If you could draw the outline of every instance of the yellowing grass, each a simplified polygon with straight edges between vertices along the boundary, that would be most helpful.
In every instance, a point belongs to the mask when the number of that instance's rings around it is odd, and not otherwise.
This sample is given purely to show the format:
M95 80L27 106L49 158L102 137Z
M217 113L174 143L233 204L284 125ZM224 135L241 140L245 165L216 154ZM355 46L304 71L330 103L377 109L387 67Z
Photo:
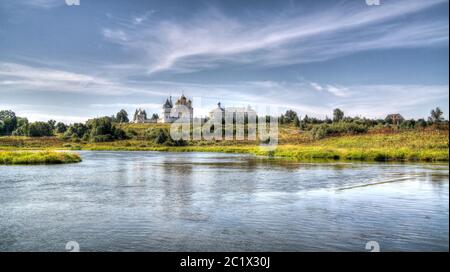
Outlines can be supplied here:
M300 133L297 128L286 126L280 126L280 142L275 151L268 152L260 148L257 143L246 141L202 141L190 142L188 146L182 146L178 147L158 145L142 137L135 139L100 143L63 141L55 137L39 138L17 137L0 137L0 150L55 149L84 150L112 150L135 151L163 151L186 152L213 152L236 153L249 153L263 156L280 157L298 160L347 160L370 161L448 161L448 130L402 131L387 133L371 133L360 135L347 135L327 138L320 140L312 140L307 133ZM142 135L147 129L159 126L167 126L167 124L124 124L124 128L131 128L137 131L137 134Z
M54 164L73 163L80 162L81 158L78 154L70 152L43 151L42 151L0 151L0 165L8 165L31 164Z

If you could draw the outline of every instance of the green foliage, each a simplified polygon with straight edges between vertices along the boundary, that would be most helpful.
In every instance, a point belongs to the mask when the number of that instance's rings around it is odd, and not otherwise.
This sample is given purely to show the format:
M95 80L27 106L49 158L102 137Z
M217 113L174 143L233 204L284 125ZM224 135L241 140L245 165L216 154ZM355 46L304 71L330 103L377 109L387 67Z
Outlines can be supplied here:
M314 139L322 139L326 137L334 135L349 134L358 134L367 132L368 129L367 126L353 122L349 123L345 122L336 122L338 123L326 124L322 124L314 126L311 131L311 134Z
M159 115L155 113L153 113L151 119L152 120L158 120L159 119Z
M55 127L56 132L59 133L65 133L67 130L67 125L63 124L65 123L59 122L58 122Z
M342 121L344 117L344 112L338 108L337 108L333 110L333 121L336 122Z
M53 130L50 124L46 122L38 122L40 121L29 124L29 128L28 135L31 137L35 137L52 136L53 134Z
M116 115L115 120L113 121L120 123L127 123L129 122L128 113L123 109L121 109Z
M279 120L280 124L294 123L297 118L298 120L298 116L296 112L292 110L287 110L285 114L280 116Z
M113 126L113 135L115 139L121 140L128 139L128 135L127 134L123 129Z
M429 120L430 122L435 124L444 121L444 118L442 117L443 113L441 109L438 107L435 109L431 110Z
M8 165L25 164L50 164L73 163L80 162L81 158L78 154L74 153L66 152L44 151L36 152L30 152L18 151L10 152L0 151L0 165L4 164Z
M300 120L298 116L297 115L294 119L294 124L296 127L300 127Z
M106 135L98 135L92 136L91 134L90 140L93 142L109 142L113 140L113 139L112 135L108 134Z
M385 122L389 124L397 125L402 123L403 121L404 123L404 118L399 114L390 114L385 118Z
M17 127L15 131L13 131L12 135L15 136L27 136L29 133L29 123L27 118L17 117Z
M56 121L51 119L52 120L50 120L47 122L53 131L54 129L55 131L56 125Z
M14 112L10 110L3 110L1 111L0 112L0 135L11 135L13 131L17 128L17 118Z
M90 132L90 137L92 138L96 136L105 135L111 135L113 134L112 127L112 121L111 117L102 117L98 118L90 119L86 122L86 124Z
M75 123L71 125L70 125L64 135L67 138L82 138L87 134L89 130L87 126L85 124L79 123Z
M127 136L124 130L113 125L111 117L99 117L101 118L96 118L88 120L86 124L88 131L84 136L85 140L87 140L87 135L89 135L89 139L94 142L102 142L111 141L115 139L120 140L127 139Z
M184 140L180 139L181 140L174 140L172 139L168 130L164 128L158 128L156 129L150 129L145 132L145 138L150 141L151 141L156 144L160 145L173 146L184 146L188 145L188 142Z

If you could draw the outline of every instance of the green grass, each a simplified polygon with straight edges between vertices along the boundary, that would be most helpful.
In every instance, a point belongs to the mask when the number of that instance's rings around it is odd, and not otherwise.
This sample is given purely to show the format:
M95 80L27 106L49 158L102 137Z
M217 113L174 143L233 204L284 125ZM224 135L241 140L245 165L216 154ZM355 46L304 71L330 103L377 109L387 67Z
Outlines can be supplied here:
M345 135L327 138L320 140L314 140L305 132L299 132L294 126L280 126L279 144L275 150L271 152L266 151L260 148L258 143L246 141L202 141L190 142L188 146L168 146L158 145L145 139L144 132L150 128L167 127L167 124L122 124L123 129L134 131L136 135L135 139L97 143L77 141L78 142L64 141L56 137L35 138L23 137L0 137L0 150L52 150L56 149L75 150L111 150L134 151L161 151L184 152L212 152L235 153L245 153L263 156L278 157L302 161L321 160L375 161L425 161L429 162L448 161L448 130L419 130L401 131L395 130L382 132L373 130L366 134L354 135Z
M73 163L80 162L81 158L78 154L70 152L43 151L42 151L0 151L0 165L21 165L44 164L56 164Z

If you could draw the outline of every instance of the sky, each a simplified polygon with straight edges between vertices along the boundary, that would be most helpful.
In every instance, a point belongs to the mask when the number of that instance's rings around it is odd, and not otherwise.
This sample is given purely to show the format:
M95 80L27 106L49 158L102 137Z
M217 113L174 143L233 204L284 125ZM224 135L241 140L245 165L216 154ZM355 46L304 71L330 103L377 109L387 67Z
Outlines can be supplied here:
M406 118L426 118L432 108L439 106L448 119L449 59L449 0L380 0L380 5L368 5L365 0L337 1L320 1L208 0L198 1L80 0L80 5L67 5L65 0L0 0L0 109L10 109L31 121L52 119L69 123L85 121L89 118L114 114L123 108L131 115L136 108L144 108L148 114L159 113L167 96L177 97L183 94L194 100L194 115L204 115L220 101L223 106L251 106L261 112L269 107L281 112L291 108L302 116L307 115L322 118L332 115L333 108L340 108L349 116L383 118L390 113L400 113Z

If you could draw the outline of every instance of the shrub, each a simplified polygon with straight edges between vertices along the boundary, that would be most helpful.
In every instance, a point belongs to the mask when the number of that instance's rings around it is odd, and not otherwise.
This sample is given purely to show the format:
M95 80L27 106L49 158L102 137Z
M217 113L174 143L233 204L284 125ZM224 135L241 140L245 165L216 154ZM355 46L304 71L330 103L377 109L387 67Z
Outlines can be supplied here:
M105 134L107 135L98 135L91 137L91 141L94 142L108 142L113 140L113 136L109 134Z
M29 133L28 131L29 136L34 137L52 136L53 134L53 130L50 124L46 122L34 122L29 125Z
M160 128L158 129L150 129L146 131L144 135L145 135L146 140L152 141L156 144L164 145L169 146L187 146L188 142L184 140L180 139L181 140L173 140L170 135L169 131L166 129Z
M128 138L127 134L126 133L123 129L117 127L113 127L114 138L119 140L123 140Z
M65 123L59 122L58 122L55 127L56 132L59 133L65 133L67 130L67 125L63 124Z
M75 123L71 125L70 125L64 135L65 137L72 138L82 138L88 131L88 127L85 125L81 123Z
M326 124L322 124L314 126L311 131L311 134L314 139L321 139L330 136L334 135L347 134L358 134L367 132L368 128L365 124L359 124L355 122L336 122L338 123Z

